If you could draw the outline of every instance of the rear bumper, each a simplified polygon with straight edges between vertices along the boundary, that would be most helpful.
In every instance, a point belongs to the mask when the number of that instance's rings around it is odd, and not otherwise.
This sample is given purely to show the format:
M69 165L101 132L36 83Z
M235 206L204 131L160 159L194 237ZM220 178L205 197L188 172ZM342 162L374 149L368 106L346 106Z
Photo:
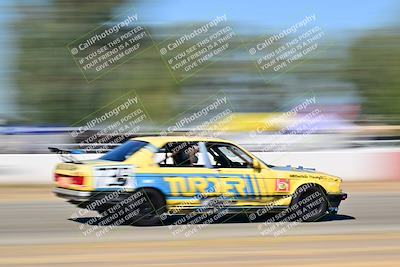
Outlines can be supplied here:
M334 213L338 211L338 208L342 200L348 199L347 198L347 193L341 193L339 194L328 194L327 196L329 204L328 209L330 212Z
M73 190L62 188L55 188L53 191L54 194L58 197L63 198L68 200L79 201L86 201L90 199L92 195L92 192L82 191Z
M132 195L132 192L120 191L100 191L102 192L96 191L83 191L61 188L56 188L52 191L56 196L67 200L71 203L77 205L82 208L86 208L89 204L96 203L95 207L104 207L114 205L121 202L127 198Z

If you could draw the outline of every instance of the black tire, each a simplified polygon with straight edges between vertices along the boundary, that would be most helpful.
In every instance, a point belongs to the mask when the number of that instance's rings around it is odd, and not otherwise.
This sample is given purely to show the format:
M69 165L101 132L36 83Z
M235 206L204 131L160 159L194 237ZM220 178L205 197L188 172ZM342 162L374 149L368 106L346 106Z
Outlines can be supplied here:
M166 211L166 202L164 197L159 191L149 188L141 189L136 192L141 192L141 198L136 200L139 204L135 207L135 214L138 215L133 216L131 220L131 224L138 226L152 226L164 224L163 223L161 215Z
M313 222L319 220L327 214L328 207L328 203L327 198L325 194L321 188L317 186L308 184L299 187L294 194L290 208L292 213L293 211L296 215L296 221Z

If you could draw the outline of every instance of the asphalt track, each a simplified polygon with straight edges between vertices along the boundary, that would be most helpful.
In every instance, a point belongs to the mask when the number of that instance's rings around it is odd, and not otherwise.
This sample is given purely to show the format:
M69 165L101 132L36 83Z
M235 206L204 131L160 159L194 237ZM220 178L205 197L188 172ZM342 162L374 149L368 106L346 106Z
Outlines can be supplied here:
M0 266L400 266L400 194L399 190L383 192L380 188L379 192L359 192L349 192L349 198L342 203L339 215L331 216L320 222L304 223L288 226L275 224L275 231L264 232L272 224L266 225L262 222L250 223L241 215L224 222L200 227L196 226L179 232L168 226L154 227L138 227L123 225L112 228L103 225L85 236L82 230L91 225L85 224L95 213L74 220L70 218L77 210L73 206L48 194L44 197L0 198ZM1 189L0 193L11 194L8 189ZM274 236L277 228L281 230L278 235ZM95 235L103 230L101 237Z

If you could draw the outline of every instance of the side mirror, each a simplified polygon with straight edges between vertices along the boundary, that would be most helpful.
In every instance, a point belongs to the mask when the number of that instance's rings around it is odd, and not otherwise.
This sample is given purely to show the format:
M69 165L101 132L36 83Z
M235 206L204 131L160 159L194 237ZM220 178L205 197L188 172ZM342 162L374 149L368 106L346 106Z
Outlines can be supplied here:
M253 162L253 168L258 171L260 171L262 168L262 166L260 162L258 161L260 160L254 159Z

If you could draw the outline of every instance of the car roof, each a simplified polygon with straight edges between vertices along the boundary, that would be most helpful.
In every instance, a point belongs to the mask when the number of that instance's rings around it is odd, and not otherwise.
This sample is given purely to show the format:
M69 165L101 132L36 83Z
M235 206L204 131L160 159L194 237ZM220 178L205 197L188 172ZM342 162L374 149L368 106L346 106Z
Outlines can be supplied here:
M143 137L138 137L130 139L132 140L136 140L148 142L157 146L162 145L166 143L173 142L197 142L195 141L202 142L218 142L234 144L230 141L217 138L216 138L197 136L145 136Z

